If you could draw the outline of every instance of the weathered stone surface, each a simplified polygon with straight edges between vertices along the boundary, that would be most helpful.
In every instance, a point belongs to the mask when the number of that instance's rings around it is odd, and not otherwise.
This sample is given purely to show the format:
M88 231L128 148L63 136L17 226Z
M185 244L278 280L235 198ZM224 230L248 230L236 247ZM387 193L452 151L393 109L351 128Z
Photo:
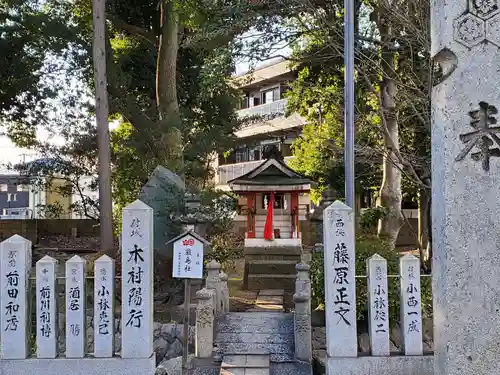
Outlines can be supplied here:
M499 280L500 260L500 204L500 186L498 178L500 166L496 119L500 106L499 71L500 49L494 44L484 40L495 41L499 32L491 32L488 20L488 36L484 31L485 21L499 11L498 1L431 1L432 31L432 56L439 55L445 49L454 57L454 68L449 76L432 89L432 175L433 279L435 346L435 373L441 375L483 375L497 373L500 354L500 316L498 312L500 303L500 284ZM453 62L444 59L442 66Z
M182 375L182 357L177 357L175 358L167 359L161 362L159 366L156 368L155 375ZM188 356L188 361L192 361L194 358L193 354Z
M148 181L143 187L138 199L150 206L154 212L154 249L158 251L162 256L171 257L171 254L167 250L166 243L171 239L180 234L182 229L180 223L173 220L171 214L180 214L184 209L184 193L186 189L185 185L181 178L176 174L164 167L158 166L154 171Z

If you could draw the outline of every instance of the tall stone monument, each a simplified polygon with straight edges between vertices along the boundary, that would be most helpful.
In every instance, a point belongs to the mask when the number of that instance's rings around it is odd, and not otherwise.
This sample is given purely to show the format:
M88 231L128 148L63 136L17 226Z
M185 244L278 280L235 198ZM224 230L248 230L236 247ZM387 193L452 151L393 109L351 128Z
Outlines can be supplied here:
M435 64L441 67L441 75L434 84L432 95L432 157L433 271L435 362L435 375L488 375L498 373L498 362L500 355L500 127L496 126L500 104L500 0L432 0L431 7L432 54Z

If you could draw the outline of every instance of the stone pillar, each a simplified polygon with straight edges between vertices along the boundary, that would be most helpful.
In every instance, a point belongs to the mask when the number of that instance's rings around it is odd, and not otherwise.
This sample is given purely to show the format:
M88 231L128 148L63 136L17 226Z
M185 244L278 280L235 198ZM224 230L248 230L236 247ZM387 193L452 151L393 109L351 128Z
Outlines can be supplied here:
M210 358L212 355L214 339L214 312L215 308L214 304L215 298L215 290L205 288L197 292L198 305L196 312L196 328L195 351L196 358Z
M36 342L37 358L57 358L57 332L58 326L56 321L57 317L57 313L56 304L57 300L56 295L56 270L57 260L49 256L45 256L36 263Z
M28 304L29 272L31 268L31 242L19 235L15 235L0 243L0 263L1 277L0 304L1 316L0 325L1 329L0 340L0 354L3 359L25 359L28 355L28 341L30 321Z
M374 356L389 356L390 352L389 329L389 313L388 309L389 303L388 294L387 261L382 257L377 254L375 254L367 260L367 271L368 281L367 285L368 293L369 331L371 354Z
M307 293L310 297L311 293L311 284L310 280L309 275L310 266L305 262L301 262L296 265L297 276L295 284L295 293L302 293L300 292Z
M137 200L123 209L122 218L122 252L121 256L122 278L121 287L122 297L122 347L121 354L123 358L150 358L153 354L153 308L154 304L153 293L153 257L154 253L153 246L153 209L141 201Z
M308 362L312 362L312 335L310 299L310 294L304 291L294 294L293 299L295 305L294 322L295 356L297 360Z
M434 331L435 373L441 375L487 375L498 373L498 361L500 357L500 238L500 180L500 141L498 137L497 113L500 106L499 71L500 51L500 3L496 0L485 1L471 0L438 1L431 1L431 22L432 54L435 64L442 68L443 74L435 84L432 94L432 187Z
M217 313L222 310L222 287L220 279L220 273L221 265L215 260L211 260L207 265L207 271L206 288L211 289L215 291L215 312Z
M355 276L355 245L353 212L351 208L340 201L336 201L324 210L324 268L326 323L326 340L328 357L358 357L357 330Z
M95 261L95 269L94 274L95 278L94 287L94 356L97 357L109 358L114 356L114 302L115 298L114 294L115 288L115 261L107 255L103 255Z
M66 358L83 358L86 353L85 340L86 342L86 290L85 285L86 277L85 269L86 261L77 255L75 255L67 261L65 266L66 276L66 287L65 291L66 311Z
M229 302L230 300L228 284L228 276L226 273L222 272L220 274L220 278L222 286L222 312L229 312Z

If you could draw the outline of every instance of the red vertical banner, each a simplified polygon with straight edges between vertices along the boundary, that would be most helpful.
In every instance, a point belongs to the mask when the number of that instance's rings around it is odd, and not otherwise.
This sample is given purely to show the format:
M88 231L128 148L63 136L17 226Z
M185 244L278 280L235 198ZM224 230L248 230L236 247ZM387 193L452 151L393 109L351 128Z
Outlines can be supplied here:
M270 197L267 210L267 215L264 230L264 239L272 241L273 239L273 219L274 197L274 192L270 193Z

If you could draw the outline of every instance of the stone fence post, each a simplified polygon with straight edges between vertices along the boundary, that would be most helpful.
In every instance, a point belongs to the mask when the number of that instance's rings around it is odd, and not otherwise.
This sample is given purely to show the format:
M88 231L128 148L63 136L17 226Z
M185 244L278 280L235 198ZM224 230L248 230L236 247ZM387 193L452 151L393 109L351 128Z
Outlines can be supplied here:
M311 285L309 275L310 267L306 262L301 262L296 265L297 276L295 286L295 293L299 293L304 292L310 296Z
M221 272L220 276L222 296L222 312L229 312L229 297L228 276L225 272Z
M215 299L216 301L215 290L206 288L197 291L196 296L198 300L198 304L196 312L196 327L195 350L196 357L201 358L209 358L212 356L214 337Z
M310 298L310 294L304 292L294 293L293 300L295 304L294 325L295 353L296 360L304 361L310 363L312 360L312 334L311 319Z
M215 260L211 260L207 265L207 271L206 288L211 289L215 291L215 312L216 314L222 311L222 286L220 277L220 273L221 265Z

